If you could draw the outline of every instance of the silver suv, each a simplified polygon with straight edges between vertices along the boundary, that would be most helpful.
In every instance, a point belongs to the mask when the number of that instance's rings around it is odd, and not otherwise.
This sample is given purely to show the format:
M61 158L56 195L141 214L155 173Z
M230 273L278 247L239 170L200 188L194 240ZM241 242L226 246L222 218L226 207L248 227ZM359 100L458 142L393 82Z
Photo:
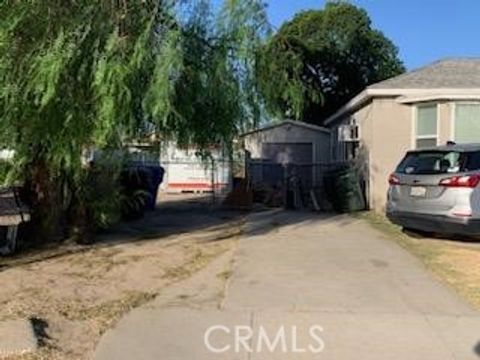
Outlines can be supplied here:
M453 144L408 152L393 174L390 175L386 215L392 222L405 228L437 233L467 235L480 235L480 144L457 145Z

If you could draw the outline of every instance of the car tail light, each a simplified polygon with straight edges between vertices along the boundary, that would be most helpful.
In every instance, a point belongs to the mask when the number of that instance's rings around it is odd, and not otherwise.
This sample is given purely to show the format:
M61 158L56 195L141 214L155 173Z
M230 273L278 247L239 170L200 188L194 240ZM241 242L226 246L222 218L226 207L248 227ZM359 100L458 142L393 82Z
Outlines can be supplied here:
M389 177L388 181L390 185L398 185L400 184L400 180L399 179L395 174L391 174Z
M451 187L458 187L475 188L480 182L480 175L467 175L465 176L456 176L448 178L442 179L439 183L440 186Z
M472 217L472 213L471 211L469 212L455 212L451 215L453 215L457 217Z

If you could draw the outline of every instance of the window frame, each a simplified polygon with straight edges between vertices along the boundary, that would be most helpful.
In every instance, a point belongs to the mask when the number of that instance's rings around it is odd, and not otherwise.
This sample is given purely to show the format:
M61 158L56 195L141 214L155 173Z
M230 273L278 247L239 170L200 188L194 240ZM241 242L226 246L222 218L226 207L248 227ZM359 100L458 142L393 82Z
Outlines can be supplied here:
M453 101L451 107L452 111L451 116L451 137L452 141L457 142L456 136L457 114L457 106L460 105L476 105L480 107L480 101L471 100L467 100L461 101Z
M438 103L421 103L423 104L418 104L414 106L414 114L413 119L414 117L413 126L413 141L412 147L415 149L420 149L418 146L418 140L428 140L435 139L435 146L439 146L439 140L440 128L439 130L440 122L439 120L440 116L440 107ZM418 131L419 109L423 107L435 107L436 113L436 133L434 134L422 135L418 135Z

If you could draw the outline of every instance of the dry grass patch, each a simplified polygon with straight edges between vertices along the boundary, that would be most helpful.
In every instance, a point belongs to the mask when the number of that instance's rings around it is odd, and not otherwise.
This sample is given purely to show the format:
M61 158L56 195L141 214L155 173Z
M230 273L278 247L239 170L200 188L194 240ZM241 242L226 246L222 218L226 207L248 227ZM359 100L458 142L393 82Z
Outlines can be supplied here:
M470 303L475 308L480 309L480 242L478 244L471 244L459 242L455 242L448 240L417 237L410 236L403 232L400 227L392 224L383 216L372 212L364 213L358 215L359 218L365 219L374 227L388 235L404 248L420 258L425 265L438 279L452 287Z
M0 294L0 320L34 317L45 320L48 324L47 332L51 339L46 339L46 345L34 354L29 354L8 359L11 360L70 359L83 360L92 358L94 349L101 335L110 328L127 312L150 301L172 284L187 278L207 265L218 256L233 248L239 234L242 221L229 223L229 231L225 232L226 227L209 228L166 238L92 248L88 250L10 267L0 271L0 280L2 287Z
M451 247L445 250L438 258L439 268L438 272L442 275L445 280L462 294L475 308L480 309L480 249L456 248Z

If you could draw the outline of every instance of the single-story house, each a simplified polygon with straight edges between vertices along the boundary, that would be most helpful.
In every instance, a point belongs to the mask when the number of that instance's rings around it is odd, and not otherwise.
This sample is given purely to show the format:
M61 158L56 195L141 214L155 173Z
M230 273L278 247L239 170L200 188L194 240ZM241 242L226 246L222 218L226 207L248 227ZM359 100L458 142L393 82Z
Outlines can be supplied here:
M462 143L480 142L480 59L467 59L443 59L430 65L375 84L368 87L326 120L325 125L331 129L331 151L332 161L355 160L362 172L367 183L366 196L371 208L380 211L384 209L388 184L387 180L407 150L439 145L451 141Z

